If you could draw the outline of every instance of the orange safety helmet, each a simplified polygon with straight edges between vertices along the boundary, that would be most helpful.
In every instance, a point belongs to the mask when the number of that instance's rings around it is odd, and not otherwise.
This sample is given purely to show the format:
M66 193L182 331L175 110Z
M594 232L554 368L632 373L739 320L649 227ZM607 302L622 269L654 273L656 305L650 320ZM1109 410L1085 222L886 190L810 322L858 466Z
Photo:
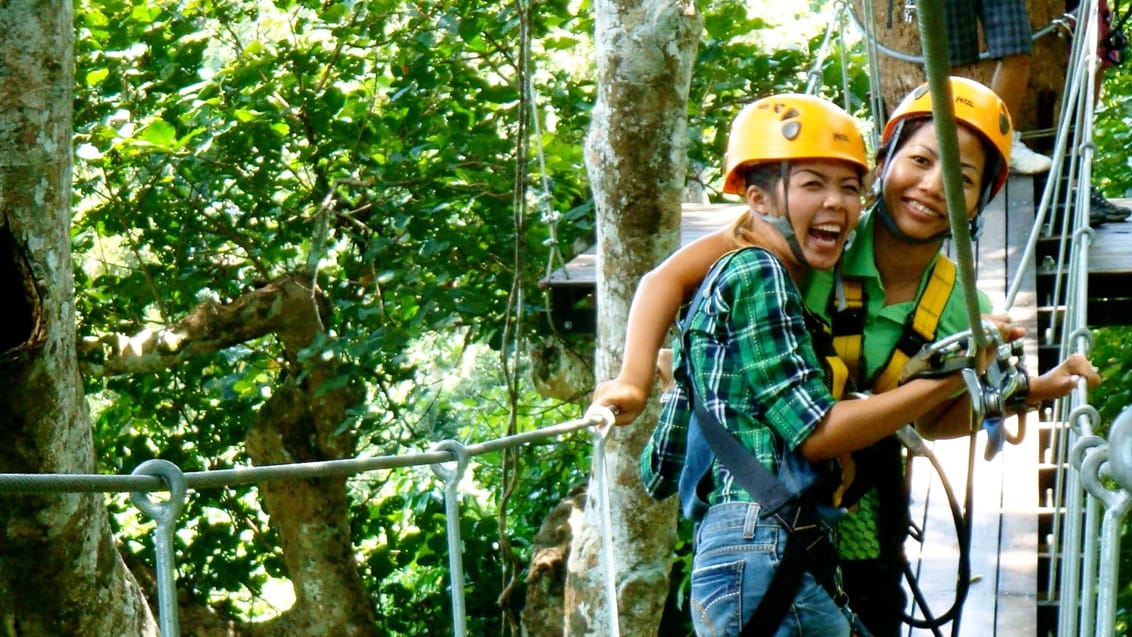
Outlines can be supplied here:
M951 76L949 80L956 120L970 127L1000 153L998 170L987 200L994 197L1003 186L1008 176L1013 130L1012 121L1004 102L988 87L976 81L961 77ZM915 89L899 104L885 124L881 140L882 146L889 144L900 123L910 118L932 115L930 88L926 82Z
M725 158L725 178L723 192L742 195L746 188L744 168L750 164L773 161L812 159L835 159L849 162L860 168L862 175L869 170L864 140L852 116L838 106L825 99L810 95L788 93L762 98L744 107L735 117L731 126Z

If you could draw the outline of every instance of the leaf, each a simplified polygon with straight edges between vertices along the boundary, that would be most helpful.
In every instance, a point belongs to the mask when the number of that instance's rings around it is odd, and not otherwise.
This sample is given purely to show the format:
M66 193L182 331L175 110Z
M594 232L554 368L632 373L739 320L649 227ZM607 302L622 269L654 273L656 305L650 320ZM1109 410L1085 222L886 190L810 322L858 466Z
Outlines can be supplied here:
M136 137L140 140L162 150L172 150L176 139L176 128L164 120L159 119L151 121Z

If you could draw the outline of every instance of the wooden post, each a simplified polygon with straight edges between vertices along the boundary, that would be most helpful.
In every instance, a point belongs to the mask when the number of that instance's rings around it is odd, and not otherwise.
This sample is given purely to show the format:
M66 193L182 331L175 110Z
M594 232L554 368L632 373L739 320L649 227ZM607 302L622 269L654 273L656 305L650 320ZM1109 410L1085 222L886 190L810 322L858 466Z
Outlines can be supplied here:
M1016 129L1025 132L1053 128L1060 104L1068 61L1069 42L1052 32L1034 41L1029 83L1021 112L1014 114ZM875 35L881 47L909 56L920 57L921 47L917 17L913 14L910 21L905 21L905 0L868 0L871 4ZM878 60L880 71L880 89L886 109L892 109L903 96L926 79L921 65L902 60L882 52ZM1063 0L1027 0L1032 29L1036 33L1051 24L1052 19L1063 15L1065 4ZM974 79L989 85L996 64L992 59L973 65L956 67L953 73ZM853 0L853 9L863 25L862 0ZM1039 143L1031 146L1040 149L1045 145ZM1047 144L1052 147L1052 133Z

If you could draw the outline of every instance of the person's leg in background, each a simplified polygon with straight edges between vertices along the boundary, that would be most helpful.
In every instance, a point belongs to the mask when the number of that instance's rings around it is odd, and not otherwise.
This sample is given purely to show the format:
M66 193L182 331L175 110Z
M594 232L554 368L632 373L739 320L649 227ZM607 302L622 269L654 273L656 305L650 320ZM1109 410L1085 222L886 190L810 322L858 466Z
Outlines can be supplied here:
M1024 0L982 0L980 17L990 57L998 61L989 87L996 92L1006 105L1017 127L1018 117L1022 110L1023 99L1029 82L1032 47L1032 31L1027 8ZM1033 151L1021 141L1016 128L1011 151L1011 172L1023 174L1035 174L1049 171L1052 162L1049 157Z

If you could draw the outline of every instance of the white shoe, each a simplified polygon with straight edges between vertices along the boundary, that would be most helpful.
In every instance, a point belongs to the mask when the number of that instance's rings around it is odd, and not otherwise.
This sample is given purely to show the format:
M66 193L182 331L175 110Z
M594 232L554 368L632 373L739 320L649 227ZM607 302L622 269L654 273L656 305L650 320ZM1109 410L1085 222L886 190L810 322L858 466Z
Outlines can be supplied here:
M1052 162L1050 157L1036 152L1028 147L1015 136L1012 142L1010 162L1010 169L1011 173L1031 175L1046 172L1051 168Z

